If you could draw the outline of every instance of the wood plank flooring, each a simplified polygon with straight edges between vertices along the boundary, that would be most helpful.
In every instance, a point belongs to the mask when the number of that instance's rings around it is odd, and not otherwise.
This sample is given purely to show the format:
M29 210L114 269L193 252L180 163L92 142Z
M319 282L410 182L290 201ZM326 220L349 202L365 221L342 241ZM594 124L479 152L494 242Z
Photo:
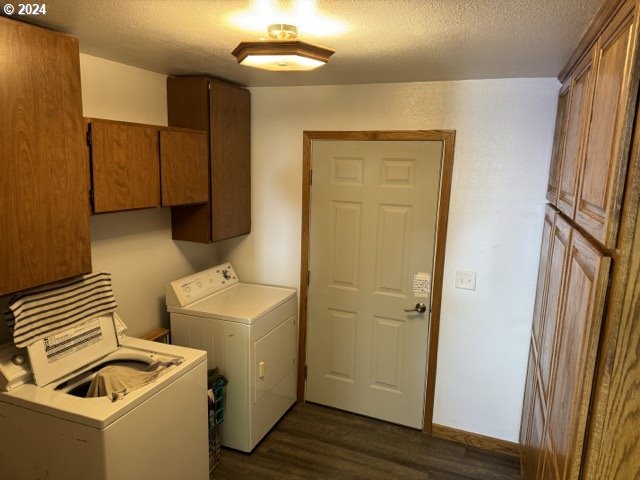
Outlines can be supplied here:
M442 480L466 479L489 480L511 480L520 478L519 462L516 458L495 454L449 441L431 437L415 430L317 405L307 403L295 405L255 449L251 455L223 448L220 462L210 478L218 480L253 479L269 480L396 479L419 479Z

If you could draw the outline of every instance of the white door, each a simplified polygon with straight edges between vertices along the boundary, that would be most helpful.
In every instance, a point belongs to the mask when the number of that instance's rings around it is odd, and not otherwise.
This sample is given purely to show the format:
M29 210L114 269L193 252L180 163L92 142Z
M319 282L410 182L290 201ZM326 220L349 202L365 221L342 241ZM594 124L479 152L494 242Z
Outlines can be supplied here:
M416 428L422 428L433 264L438 201L443 145L441 141L314 141L312 145L312 172L310 226L310 282L308 290L307 380L306 400ZM424 313L403 311L415 307L418 302L427 305Z

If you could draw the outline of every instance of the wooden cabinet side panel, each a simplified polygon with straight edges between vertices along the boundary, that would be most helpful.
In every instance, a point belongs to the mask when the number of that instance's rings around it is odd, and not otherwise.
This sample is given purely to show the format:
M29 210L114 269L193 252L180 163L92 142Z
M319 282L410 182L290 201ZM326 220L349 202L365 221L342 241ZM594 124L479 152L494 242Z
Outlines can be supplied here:
M632 11L625 9L620 12L618 17L603 35L597 53L599 57L597 73L595 79L593 108L580 183L580 191L576 209L576 222L607 248L614 248L626 169L628 151L623 146L629 142L632 121L628 121L629 113L634 114L628 105L630 94L629 84L636 33L636 23Z
M167 77L167 94L168 122L170 126L210 131L209 79L205 77ZM204 243L211 242L211 212L210 203L204 206L200 205L172 207L171 211L172 227L172 239L180 240ZM210 202L210 150L210 138L207 144L208 155L207 160L207 201Z
M251 163L250 144L251 140L250 127L251 118L250 103L250 93L247 89L212 81L210 93L211 101L211 209L213 228L213 242L249 233L251 226Z
M169 206L207 202L209 198L209 181L208 132L192 132L169 130L161 130L160 135L160 145L161 187L162 206Z
M88 166L85 162L85 148L81 97L78 40L70 37L0 17L0 73L0 126L0 212L0 257L2 261L0 280L0 295L88 272L91 268L89 225Z
M555 449L554 456L561 478L578 479L583 447L594 371L610 266L610 258L604 256L578 232L574 231L572 236L566 273L565 297L558 321L558 331L555 349L556 353L552 372L554 386L548 417L548 429L552 445Z
M94 212L98 213L134 209L156 207L160 205L160 192L158 130L154 127L103 120L91 120L92 140L91 150L94 198Z
M619 254L615 257L601 342L600 355L592 405L589 432L589 443L586 456L583 478L587 480L640 478L640 396L638 392L640 384L640 218L638 214L640 208L640 116L636 115L634 139L618 242L622 246Z
M561 163L566 137L566 130L567 112L569 104L570 94L570 82L561 91L558 98L558 104L556 118L554 141L552 152L546 198L551 203L555 205L557 202L558 190L561 168Z
M571 92L567 114L565 142L563 148L560 174L558 184L557 206L568 218L573 218L577 194L580 167L584 151L582 147L586 128L591 111L592 83L594 66L592 53L584 61L571 81Z
M169 126L179 127L205 131L209 131L210 127L209 102L209 79L205 77L167 77L167 104L168 122Z

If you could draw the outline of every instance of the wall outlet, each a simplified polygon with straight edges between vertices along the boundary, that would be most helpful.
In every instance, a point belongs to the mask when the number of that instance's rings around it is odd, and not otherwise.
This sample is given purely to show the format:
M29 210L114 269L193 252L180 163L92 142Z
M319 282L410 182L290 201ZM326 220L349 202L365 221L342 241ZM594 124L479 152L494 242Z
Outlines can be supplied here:
M460 289L475 290L476 284L476 272L462 271L456 270L455 285L456 288Z

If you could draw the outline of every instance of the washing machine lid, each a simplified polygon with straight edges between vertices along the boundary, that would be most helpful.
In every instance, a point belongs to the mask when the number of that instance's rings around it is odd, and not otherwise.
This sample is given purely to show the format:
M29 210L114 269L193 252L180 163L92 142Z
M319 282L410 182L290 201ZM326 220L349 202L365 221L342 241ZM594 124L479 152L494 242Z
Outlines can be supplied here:
M70 379L67 377L40 388L31 381L8 392L0 392L0 401L83 425L101 430L105 429L122 417L153 397L201 364L206 364L206 352L199 350L127 337L121 340L121 346L102 360L97 360L96 364L115 359L120 360L138 360L172 356L182 358L182 363L168 367L166 371L151 383L132 391L119 400L113 401L107 396L89 398L73 396L60 389L62 383ZM202 379L203 385L207 383L203 373ZM86 367L91 368L92 364Z
M268 313L295 296L295 289L283 287L243 283L237 283L225 289L182 308L168 306L169 312L175 312L189 315L226 320L247 324L253 324Z
M119 347L113 314L105 316L101 316L76 325L60 333L57 333L36 341L27 347L31 367L36 385L43 386L48 384L84 367L116 350Z

